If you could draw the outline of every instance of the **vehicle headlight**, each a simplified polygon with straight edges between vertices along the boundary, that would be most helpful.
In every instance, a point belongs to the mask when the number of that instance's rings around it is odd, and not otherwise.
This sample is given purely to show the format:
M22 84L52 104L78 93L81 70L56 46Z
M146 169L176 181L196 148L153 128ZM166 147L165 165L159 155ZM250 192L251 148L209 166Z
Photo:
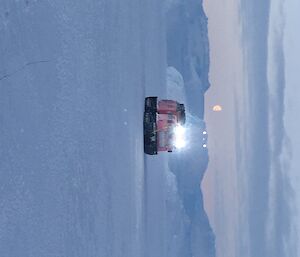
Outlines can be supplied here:
M185 128L179 125L175 127L173 133L174 131L174 144L176 148L180 149L186 146L185 133Z

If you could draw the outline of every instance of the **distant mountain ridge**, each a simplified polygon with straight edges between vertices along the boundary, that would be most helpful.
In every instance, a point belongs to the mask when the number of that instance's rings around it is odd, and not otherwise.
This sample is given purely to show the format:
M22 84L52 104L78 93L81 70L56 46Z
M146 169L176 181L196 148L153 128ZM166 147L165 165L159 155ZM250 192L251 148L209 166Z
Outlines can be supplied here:
M204 93L209 88L210 84L208 77L209 69L209 47L207 23L207 17L203 9L202 0L190 0L182 1L174 0L172 1L168 0L166 3L167 48L167 62L169 66L173 66L182 74L185 84L188 103L188 110L194 115L200 118L203 118L204 110Z
M169 160L169 167L171 171L175 176L177 187L177 192L182 203L182 212L185 214L180 214L184 219L181 226L181 232L184 231L184 246L181 247L181 256L196 257L215 257L215 236L210 226L208 218L204 209L202 193L200 189L200 184L206 170L209 158L207 150L202 148L200 131L197 121L202 120L204 115L204 94L210 85L208 78L209 66L209 46L207 24L207 19L202 6L202 0L188 0L184 1L176 0L166 0L165 4L167 31L167 61L168 65L173 67L181 73L184 83L185 103L189 118L186 120L192 128L193 137L195 141L188 149L180 153L173 153Z

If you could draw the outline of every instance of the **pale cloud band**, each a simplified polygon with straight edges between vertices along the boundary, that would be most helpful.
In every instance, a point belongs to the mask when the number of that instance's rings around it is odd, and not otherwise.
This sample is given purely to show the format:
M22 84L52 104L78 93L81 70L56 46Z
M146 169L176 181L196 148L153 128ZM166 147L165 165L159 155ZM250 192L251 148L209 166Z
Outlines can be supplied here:
M297 256L296 245L291 237L293 225L291 207L294 202L294 195L287 169L290 158L288 154L291 148L285 131L284 116L285 105L284 105L286 81L285 74L285 56L283 44L284 40L285 20L282 1L272 0L269 6L266 1L263 9L262 2L256 3L244 1L242 5L243 13L242 17L244 29L243 41L247 58L247 68L249 87L249 96L251 106L249 115L250 121L253 125L248 133L251 134L248 153L250 157L247 173L248 179L248 220L250 256L270 256L274 257Z

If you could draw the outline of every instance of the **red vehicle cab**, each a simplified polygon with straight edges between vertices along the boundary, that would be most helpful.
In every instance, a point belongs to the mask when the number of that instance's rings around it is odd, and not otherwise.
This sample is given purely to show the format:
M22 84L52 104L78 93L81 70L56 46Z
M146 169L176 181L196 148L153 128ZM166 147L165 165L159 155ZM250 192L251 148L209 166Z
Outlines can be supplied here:
M185 124L185 110L184 105L177 102L173 100L160 100L156 97L146 97L145 100L144 123L144 152L147 154L153 155L160 151L164 151L171 152L175 149L181 148L185 146L184 137L184 129L183 125Z

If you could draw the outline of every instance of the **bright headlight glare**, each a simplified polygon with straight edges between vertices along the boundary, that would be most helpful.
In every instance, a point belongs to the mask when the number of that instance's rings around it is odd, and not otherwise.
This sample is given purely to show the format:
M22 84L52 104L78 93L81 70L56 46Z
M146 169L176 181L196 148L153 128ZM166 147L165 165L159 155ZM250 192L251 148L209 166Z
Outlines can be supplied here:
M175 143L175 147L179 149L184 148L186 145L186 141L184 139L180 138L178 139L176 139Z
M186 146L185 135L185 128L179 125L174 128L174 133L175 139L174 137L175 142L174 143L175 147L179 149L184 147Z
M176 136L183 136L185 132L185 128L179 125L174 128L174 132Z

